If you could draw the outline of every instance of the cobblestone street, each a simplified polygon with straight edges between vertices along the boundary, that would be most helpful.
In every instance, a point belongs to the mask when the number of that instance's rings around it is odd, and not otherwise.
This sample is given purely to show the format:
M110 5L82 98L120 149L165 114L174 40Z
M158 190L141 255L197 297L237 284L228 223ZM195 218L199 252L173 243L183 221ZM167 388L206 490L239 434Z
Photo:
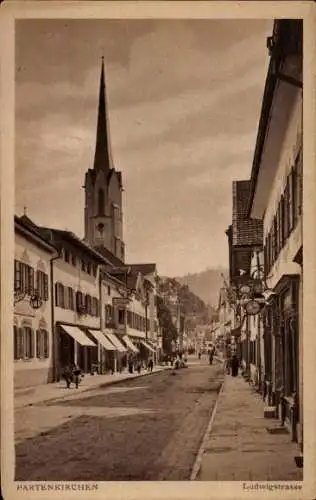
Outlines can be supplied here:
M221 385L222 377L221 365L210 366L204 361L190 364L188 368L173 372L169 370L146 377L123 382L111 387L99 388L80 394L72 391L66 399L34 405L16 412L16 480L91 480L95 481L154 480L189 480L191 471ZM33 429L28 436L26 429Z

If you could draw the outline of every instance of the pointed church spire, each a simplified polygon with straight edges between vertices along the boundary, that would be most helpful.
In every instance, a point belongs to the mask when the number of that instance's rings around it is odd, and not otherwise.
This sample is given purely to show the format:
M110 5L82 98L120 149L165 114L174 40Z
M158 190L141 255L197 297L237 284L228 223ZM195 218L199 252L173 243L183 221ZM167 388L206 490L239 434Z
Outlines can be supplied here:
M96 145L94 161L94 170L108 170L113 168L112 161L110 137L109 124L107 108L105 85L104 56L102 56L101 72L100 81L99 100L98 115L97 130Z

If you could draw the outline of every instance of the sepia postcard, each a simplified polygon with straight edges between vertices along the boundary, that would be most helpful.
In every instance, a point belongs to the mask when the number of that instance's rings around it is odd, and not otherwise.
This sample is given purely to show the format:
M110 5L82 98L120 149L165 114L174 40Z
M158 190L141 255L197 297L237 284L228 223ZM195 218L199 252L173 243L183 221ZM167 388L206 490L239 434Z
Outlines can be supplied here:
M0 75L1 179L1 486L4 499L70 498L155 499L279 498L311 500L316 497L315 380L316 265L315 128L316 11L313 1L186 1L112 1L66 2L28 1L4 1L0 7L1 67Z

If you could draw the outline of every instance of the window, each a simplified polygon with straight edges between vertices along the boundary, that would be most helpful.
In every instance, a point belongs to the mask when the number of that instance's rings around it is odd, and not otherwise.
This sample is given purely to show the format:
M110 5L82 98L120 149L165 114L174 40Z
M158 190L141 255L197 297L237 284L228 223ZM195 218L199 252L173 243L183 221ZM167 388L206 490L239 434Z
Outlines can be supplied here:
M68 307L70 310L74 310L74 292L72 288L70 287L67 288L68 302Z
M131 328L132 326L132 315L131 311L127 311L127 323Z
M121 309L119 309L118 312L118 321L120 325L124 325L125 323L125 311Z
M96 277L97 275L97 265L95 264L93 264L92 267L93 276Z
M86 263L83 259L81 262L81 270L85 272L86 270Z
M48 358L49 354L49 342L48 333L46 330L40 329L36 331L36 357L40 359L47 358Z
M48 275L42 271L38 270L36 272L36 287L40 297L42 300L47 301L48 299Z
M34 269L30 266L22 262L15 260L14 267L14 287L15 291L25 292L27 295L32 295L34 291Z
M111 294L111 288L109 285L107 288L107 292L110 297Z
M91 274L92 268L91 264L89 261L87 264L87 273L90 274Z
M63 284L57 282L56 284L55 282L55 305L58 307L65 308L65 290Z
M103 216L104 215L105 205L104 193L103 189L99 189L98 194L98 214L99 216Z
M71 262L74 267L76 267L76 258L72 253L71 258Z
M34 357L34 351L33 332L32 328L28 326L25 326L21 328L14 327L14 334L15 338L14 347L14 353L15 359L30 359Z
M91 315L92 313L93 315L92 304L92 300L93 300L90 295L87 294L85 297L85 303L86 313Z
M113 322L113 309L111 305L106 305L105 308L105 324L107 325L111 325Z
M70 254L68 250L65 250L64 255L65 262L69 263L70 259Z
M84 305L83 297L83 293L81 291L77 291L76 294L76 309L79 313L81 311Z

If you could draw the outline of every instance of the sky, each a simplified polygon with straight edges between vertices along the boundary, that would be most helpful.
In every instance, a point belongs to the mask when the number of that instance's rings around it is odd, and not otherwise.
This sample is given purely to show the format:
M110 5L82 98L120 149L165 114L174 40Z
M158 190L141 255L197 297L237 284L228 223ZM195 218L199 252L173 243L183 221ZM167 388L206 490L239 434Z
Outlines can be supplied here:
M30 218L40 225L70 230L83 238L84 206L84 178L86 170L93 167L101 59L104 55L112 150L115 168L122 172L124 187L124 236L127 262L156 262L160 275L179 276L221 266L228 268L228 247L225 232L232 219L232 181L250 178L252 162L268 62L266 39L272 32L272 20L17 20L16 25L16 215L22 215L25 207Z

